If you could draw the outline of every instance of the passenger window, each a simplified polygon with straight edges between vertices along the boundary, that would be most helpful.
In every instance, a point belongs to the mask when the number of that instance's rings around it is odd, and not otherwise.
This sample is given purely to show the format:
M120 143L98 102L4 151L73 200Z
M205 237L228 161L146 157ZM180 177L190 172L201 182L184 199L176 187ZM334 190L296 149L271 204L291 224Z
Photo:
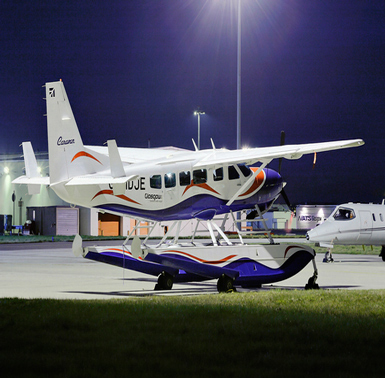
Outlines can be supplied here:
M239 178L239 174L235 167L231 165L232 166L228 166L228 172L229 180L239 179L237 178Z
M184 171L179 173L179 182L180 186L185 186L190 185L191 181L191 176L190 171Z
M171 188L176 186L176 177L175 173L168 173L164 175L165 179L165 188Z
M373 212L372 215L373 221L376 221L375 214Z
M354 218L355 218L355 214L353 210L351 209L343 208L339 208L335 213L333 217L334 217L335 220L350 220Z
M238 164L238 166L240 169L243 175L246 177L250 176L251 172L252 173L249 167L244 164Z
M380 214L380 219L382 223L383 221L383 217L381 212Z
M161 177L161 175L152 175L150 178L150 186L151 188L160 189L162 188Z
M218 168L213 171L213 175L214 181L219 181L223 180L223 167L219 168Z
M193 182L194 184L198 184L205 183L207 180L207 173L206 169L199 169L193 171Z

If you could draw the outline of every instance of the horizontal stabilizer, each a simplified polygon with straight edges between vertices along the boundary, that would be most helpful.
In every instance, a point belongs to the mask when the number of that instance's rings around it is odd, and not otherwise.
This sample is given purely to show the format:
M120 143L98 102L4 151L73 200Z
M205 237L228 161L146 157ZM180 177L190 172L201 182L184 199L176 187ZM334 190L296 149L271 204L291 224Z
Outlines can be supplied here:
M20 176L12 181L12 184L17 184L36 185L50 185L50 178L48 177L32 177L30 178L26 176Z
M32 146L31 142L23 142L22 144L26 175L25 176L21 176L12 181L13 184L26 184L28 187L28 194L30 195L39 194L40 192L41 185L50 185L50 177L41 177L38 167L36 159Z

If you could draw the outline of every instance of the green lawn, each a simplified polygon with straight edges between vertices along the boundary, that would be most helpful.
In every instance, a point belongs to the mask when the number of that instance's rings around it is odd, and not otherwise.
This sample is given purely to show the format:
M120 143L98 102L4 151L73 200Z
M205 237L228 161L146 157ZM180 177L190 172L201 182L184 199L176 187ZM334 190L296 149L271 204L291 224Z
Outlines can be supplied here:
M22 377L116 377L120 376L149 377L284 377L288 376L301 377L383 377L385 373L382 348L385 340L385 290L373 291L271 291L209 295L189 297L166 297L152 296L125 300L83 301L0 299L0 364L3 376Z

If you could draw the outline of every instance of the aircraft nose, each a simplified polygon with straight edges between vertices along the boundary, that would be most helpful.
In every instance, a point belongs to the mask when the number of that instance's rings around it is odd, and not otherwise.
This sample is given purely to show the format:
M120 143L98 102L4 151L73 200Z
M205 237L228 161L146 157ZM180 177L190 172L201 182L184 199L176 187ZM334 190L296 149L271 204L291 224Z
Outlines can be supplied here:
M266 176L266 184L269 186L281 186L283 182L283 180L280 174L274 170L267 168L266 170L265 168Z
M314 241L315 238L316 240L317 234L317 230L315 229L311 229L313 230L309 230L306 234L306 239L309 241Z

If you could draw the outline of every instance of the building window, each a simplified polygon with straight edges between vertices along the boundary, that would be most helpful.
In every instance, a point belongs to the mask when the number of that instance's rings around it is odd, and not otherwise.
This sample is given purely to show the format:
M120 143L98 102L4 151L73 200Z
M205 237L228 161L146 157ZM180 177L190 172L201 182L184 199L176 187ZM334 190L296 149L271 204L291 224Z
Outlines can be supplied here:
M150 178L150 187L156 189L161 189L162 187L161 179L161 175L152 175Z

